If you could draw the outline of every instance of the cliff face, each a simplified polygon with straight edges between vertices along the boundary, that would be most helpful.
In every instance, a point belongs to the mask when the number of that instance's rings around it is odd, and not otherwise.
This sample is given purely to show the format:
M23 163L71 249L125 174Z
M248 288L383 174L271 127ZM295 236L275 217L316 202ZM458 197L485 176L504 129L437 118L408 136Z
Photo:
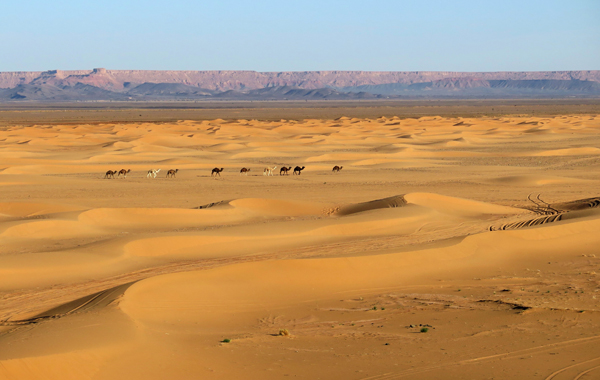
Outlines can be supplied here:
M328 87L350 87L366 85L378 85L391 83L408 84L442 81L444 86L456 86L477 87L481 81L498 80L575 80L600 82L600 70L533 72L483 72L479 73L465 72L387 72L339 71L276 72L234 71L164 71L142 70L115 70L95 69L93 70L30 72L0 72L0 88L11 88L26 84L62 86L71 86L81 83L113 91L121 91L132 84L153 83L176 83L218 91L258 89L268 87L286 86L313 89Z

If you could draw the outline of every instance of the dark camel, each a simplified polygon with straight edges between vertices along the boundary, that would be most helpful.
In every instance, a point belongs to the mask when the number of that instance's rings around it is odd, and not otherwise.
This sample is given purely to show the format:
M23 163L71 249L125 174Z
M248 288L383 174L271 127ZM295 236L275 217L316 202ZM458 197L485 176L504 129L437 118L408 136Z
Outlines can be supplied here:
M289 167L282 167L280 170L280 175L289 175L289 171L290 171L292 167L291 166Z
M126 169L121 169L118 173L118 177L120 177L120 175L124 175L124 178L126 178L126 176L130 171L131 173L131 169L125 170Z
M111 178L111 176L114 180L114 175L118 173L117 172L115 169L115 171L111 170L108 170L106 173L104 178Z
M296 174L299 175L301 174L301 171L305 169L305 166L301 167L297 166L294 169L293 174L296 175Z
M220 173L225 169L221 168L220 169L218 168L214 168L213 170L212 168L211 176L218 174L220 176L221 176Z
M337 165L333 167L332 172L338 172L343 169L343 166L337 166Z
M250 168L245 168L245 167L240 170L240 175L243 174L245 174L247 177L249 170L250 172Z
M172 170L174 169L169 169L171 170L168 170L166 177L167 178L172 177L173 179L178 171L178 169Z

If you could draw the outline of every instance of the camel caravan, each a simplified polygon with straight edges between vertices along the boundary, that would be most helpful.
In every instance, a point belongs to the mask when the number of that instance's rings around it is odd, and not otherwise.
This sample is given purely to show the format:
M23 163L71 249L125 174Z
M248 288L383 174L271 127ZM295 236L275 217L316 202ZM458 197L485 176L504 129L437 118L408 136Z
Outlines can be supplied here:
M105 174L104 179L114 179L116 174L118 179L122 176L127 179L127 175L131 172L131 169L121 169L120 171L114 170L108 170ZM268 166L263 169L263 176L273 176L275 171L278 166ZM211 177L221 177L221 174L225 169L216 167L211 170ZM146 178L156 178L161 169L152 169L148 170ZM284 166L280 168L279 175L282 176L288 176L290 171L292 170L292 166L288 167ZM169 169L166 174L166 178L176 178L176 175L179 171L179 169ZM295 166L293 170L293 175L301 175L302 172L306 167ZM251 170L251 168L242 167L238 174L248 176L248 174ZM331 172L338 173L344 168L341 166L335 165Z

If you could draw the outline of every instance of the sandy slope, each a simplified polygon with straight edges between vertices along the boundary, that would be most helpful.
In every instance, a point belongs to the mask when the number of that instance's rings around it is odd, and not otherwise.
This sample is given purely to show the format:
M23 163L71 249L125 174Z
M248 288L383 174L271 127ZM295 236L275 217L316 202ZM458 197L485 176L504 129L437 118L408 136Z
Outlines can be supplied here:
M442 117L316 120L266 122L254 120L24 127L14 126L0 131L0 319L0 379L164 379L230 378L261 379L292 377L311 379L458 379L473 378L590 379L600 376L598 272L600 219L598 185L600 125L599 117L570 115L550 118L518 118L451 119ZM106 170L132 169L126 178L104 179ZM301 175L279 175L280 167L306 166ZM265 166L277 166L273 176L263 176ZM156 179L145 176L150 168L161 169ZM213 167L225 168L221 176L211 177ZM179 169L174 179L164 177L170 168ZM242 166L252 169L247 176L238 174ZM344 166L338 174L330 171L334 165Z

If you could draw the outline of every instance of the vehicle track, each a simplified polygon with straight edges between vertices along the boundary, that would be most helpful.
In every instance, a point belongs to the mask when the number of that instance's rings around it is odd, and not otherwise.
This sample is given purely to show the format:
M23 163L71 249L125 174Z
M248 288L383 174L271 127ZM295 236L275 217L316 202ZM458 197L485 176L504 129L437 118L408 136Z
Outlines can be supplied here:
M545 380L550 380L554 379L559 375L569 370L582 365L600 360L600 357L599 357L579 363L574 364L563 368L554 372L544 379ZM580 379L581 377L590 372L596 369L600 368L600 364L596 366L578 373L573 379L574 380Z
M586 198L567 202L552 204L548 204L541 200L538 195L537 199L541 202L536 204L529 195L528 199L535 203L535 207L524 207L524 208L545 216L526 220L508 223L502 225L498 227L492 226L488 227L490 231L506 230L510 230L536 226L556 222L567 219L574 219L583 216L582 211L600 207L600 197Z
M30 318L0 322L0 326L17 326L34 324L44 320L53 319L62 317L79 312L87 311L107 306L121 296L135 281L104 290L66 303L38 314Z
M530 355L535 354L539 354L552 349L572 347L577 345L590 343L600 341L600 335L581 338L545 345L493 355L485 356L457 361L452 363L431 366L411 369L396 373L388 373L361 379L362 380L387 380L398 379L413 375L419 375L436 370L450 368L456 366L466 365L500 359L511 359L526 354ZM566 367L554 372L548 376L545 380L552 380L557 375L572 368L595 361L600 360L600 356L593 359ZM600 367L598 366L585 371L577 375L579 378L595 369Z

